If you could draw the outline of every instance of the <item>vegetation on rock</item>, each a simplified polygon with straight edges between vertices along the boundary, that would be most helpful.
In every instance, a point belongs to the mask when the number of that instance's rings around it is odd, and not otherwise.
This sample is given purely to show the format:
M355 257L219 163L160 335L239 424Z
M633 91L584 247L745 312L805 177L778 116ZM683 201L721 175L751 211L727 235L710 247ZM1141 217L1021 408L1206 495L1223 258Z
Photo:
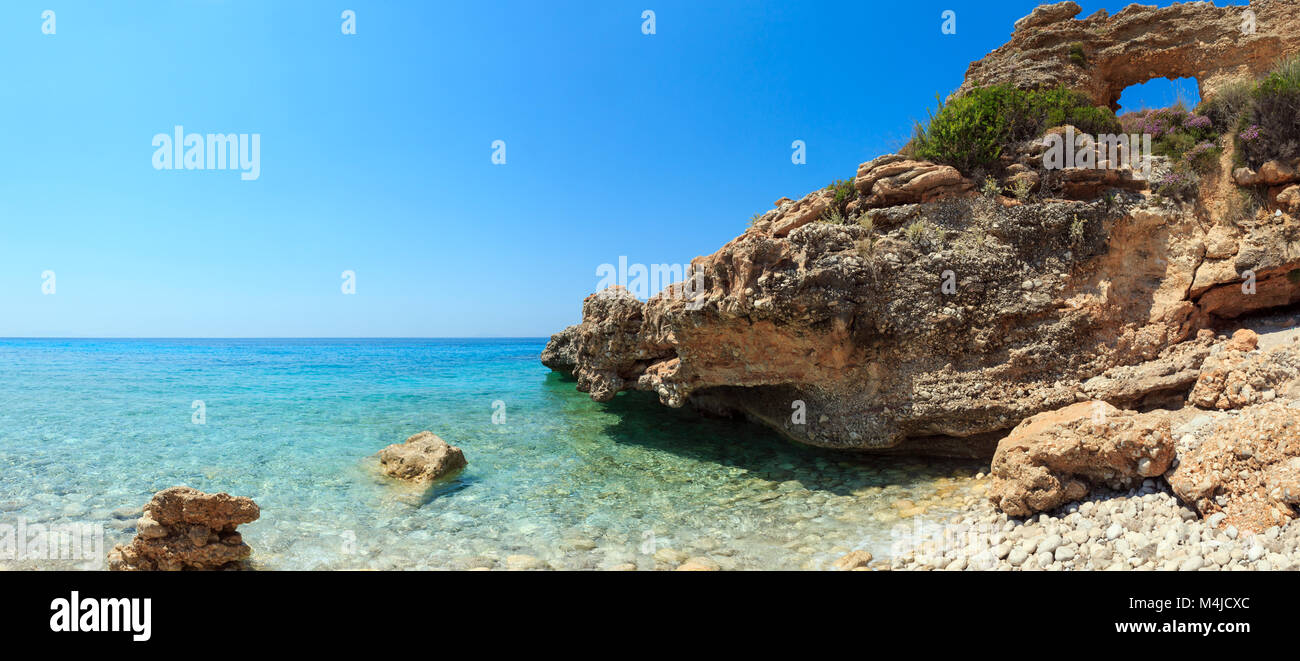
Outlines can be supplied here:
M909 149L917 158L953 166L965 173L995 165L1013 144L1040 136L1049 127L1071 124L1084 133L1099 134L1119 133L1120 125L1113 112L1107 108L1094 106L1086 95L1063 88L1025 91L1004 84L975 89L946 103L941 101L938 110L930 114L928 126L917 125Z

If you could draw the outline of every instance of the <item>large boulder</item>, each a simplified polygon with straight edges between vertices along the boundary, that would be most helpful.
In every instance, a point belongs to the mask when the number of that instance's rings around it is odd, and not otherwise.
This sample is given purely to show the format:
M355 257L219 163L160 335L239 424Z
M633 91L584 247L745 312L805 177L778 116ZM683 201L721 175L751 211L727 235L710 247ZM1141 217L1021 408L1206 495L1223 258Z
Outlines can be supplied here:
M129 544L116 546L108 553L109 570L225 570L246 568L251 549L236 529L238 525L257 520L260 515L260 508L249 498L232 496L226 493L208 494L183 485L159 491L144 508L143 516L137 522L137 533Z
M449 445L439 437L428 431L423 431L409 437L404 443L389 445L378 452L381 470L391 477L419 483L427 483L451 474L465 467L467 462L462 451L457 447Z
M1259 532L1273 526L1285 524L1296 516L1295 505L1300 505L1300 403L1277 401L1245 408L1237 415L1222 413L1183 436L1178 442L1178 466L1166 476L1177 497L1223 527L1233 525L1239 530Z
M1105 402L1079 402L1060 410L1036 415L1024 421L999 443L992 463L993 485L990 490L990 499L1001 510L1013 516L1027 516L1036 512L1051 510L1087 495L1093 485L1124 488L1165 472L1174 458L1174 445L1167 420L1162 417L1120 410Z

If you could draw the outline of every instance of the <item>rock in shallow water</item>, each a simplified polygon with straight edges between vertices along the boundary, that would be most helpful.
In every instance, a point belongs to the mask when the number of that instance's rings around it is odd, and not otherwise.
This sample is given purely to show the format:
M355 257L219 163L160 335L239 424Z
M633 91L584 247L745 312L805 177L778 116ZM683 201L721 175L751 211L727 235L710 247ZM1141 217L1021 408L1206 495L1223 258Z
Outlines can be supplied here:
M137 534L128 545L116 545L108 555L108 569L113 570L180 570L189 569L212 570L244 569L252 551L236 529L238 525L258 520L261 509L249 498L235 497L225 493L209 494L185 486L177 486L158 492L144 508L144 513L137 524Z
M467 463L462 451L457 447L449 445L439 437L428 431L423 431L409 437L403 444L391 444L377 453L382 471L392 477L419 483L430 482L451 474L465 467Z

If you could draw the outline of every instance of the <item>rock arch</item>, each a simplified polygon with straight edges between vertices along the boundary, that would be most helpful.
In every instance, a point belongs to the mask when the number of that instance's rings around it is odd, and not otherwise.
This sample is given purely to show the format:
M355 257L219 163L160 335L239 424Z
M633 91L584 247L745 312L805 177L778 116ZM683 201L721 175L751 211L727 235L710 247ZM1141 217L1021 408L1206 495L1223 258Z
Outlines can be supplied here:
M970 66L957 95L984 85L1007 84L1022 88L1065 86L1086 93L1097 103L1117 110L1119 96L1127 87L1156 78L1196 78L1202 100L1211 97L1227 80L1248 75L1259 75L1271 69L1278 58L1300 54L1300 0L1253 0L1249 6L1219 7L1210 2L1194 2L1162 8L1133 4L1112 16L1103 9L1084 19L1074 18L1082 9L1073 1L1041 6L1017 22L1010 41ZM1071 49L1080 46L1086 62L1079 64L1071 60ZM1253 15L1253 32L1247 31L1249 12Z

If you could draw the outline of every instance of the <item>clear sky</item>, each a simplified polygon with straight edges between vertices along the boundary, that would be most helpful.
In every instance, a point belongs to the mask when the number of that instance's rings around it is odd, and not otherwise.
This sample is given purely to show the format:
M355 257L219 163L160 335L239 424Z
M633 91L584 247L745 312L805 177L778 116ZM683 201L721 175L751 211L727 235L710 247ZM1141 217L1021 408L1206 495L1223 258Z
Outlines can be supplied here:
M1031 1L818 2L615 0L501 2L226 0L107 2L100 0L7 0L0 8L0 53L7 65L0 92L4 161L0 197L0 336L195 337L543 336L575 322L603 263L681 263L716 250L781 195L793 197L854 174L858 163L900 147L928 107L959 85L968 64L1008 40L1012 24L1038 4ZM181 125L186 133L260 134L259 177L245 182L235 170L155 170L154 136ZM1121 99L1126 107L1167 105L1173 98L1167 81ZM956 11L956 35L941 34L942 12ZM1081 1L1085 15L1128 3ZM806 164L790 162L794 140L806 143ZM355 11L356 35L342 34L345 9ZM645 9L655 11L655 35L642 34ZM341 292L346 270L355 272L356 294ZM505 141L505 164L492 163L496 140ZM46 9L54 11L54 34L43 34ZM51 270L54 294L42 291Z

